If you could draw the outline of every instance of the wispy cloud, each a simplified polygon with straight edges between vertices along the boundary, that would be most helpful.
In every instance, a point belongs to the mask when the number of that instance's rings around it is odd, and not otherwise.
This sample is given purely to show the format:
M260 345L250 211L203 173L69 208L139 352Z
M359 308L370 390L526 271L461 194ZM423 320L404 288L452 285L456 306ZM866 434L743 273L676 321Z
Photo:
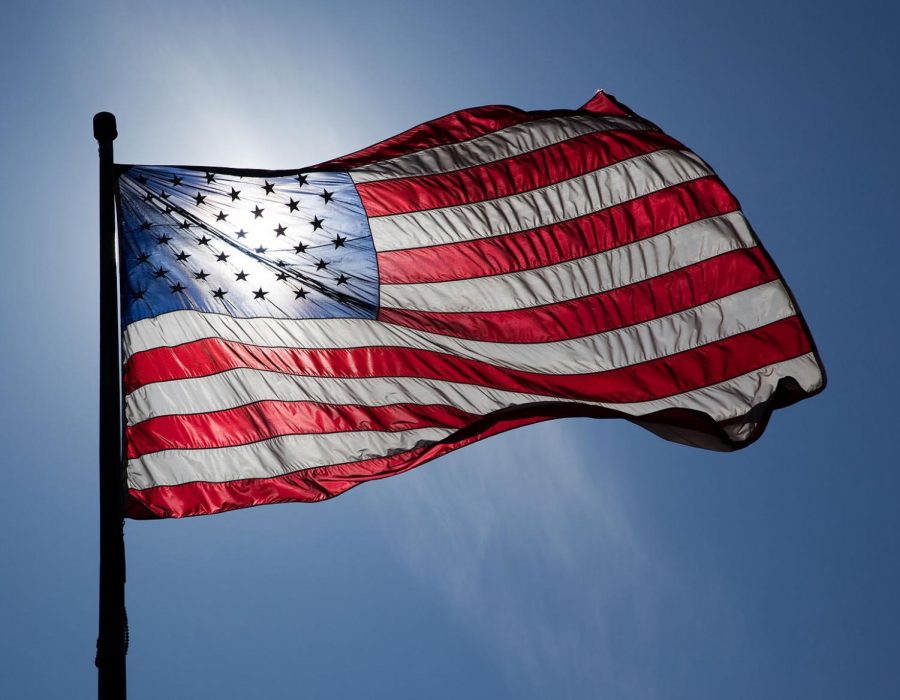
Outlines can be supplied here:
M655 558L638 530L614 457L615 449L580 442L572 423L555 423L523 429L463 450L402 479L402 497L397 487L389 514L396 536L396 556L424 586L434 588L488 656L506 672L511 688L524 695L567 697L602 688L621 696L653 696L652 683L633 663L635 656L651 655L658 646L657 621L682 583Z

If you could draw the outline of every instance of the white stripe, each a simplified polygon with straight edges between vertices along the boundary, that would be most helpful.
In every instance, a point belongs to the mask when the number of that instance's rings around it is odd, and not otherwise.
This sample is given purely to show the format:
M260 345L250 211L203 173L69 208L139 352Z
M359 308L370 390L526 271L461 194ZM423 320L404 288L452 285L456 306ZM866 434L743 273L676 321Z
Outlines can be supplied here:
M450 172L493 162L529 152L589 133L613 130L646 130L652 127L640 120L618 117L605 117L582 115L572 115L542 119L513 125L497 131L459 143L437 146L359 167L350 171L351 178L357 183Z
M292 435L273 438L257 443L235 447L194 450L173 450L146 455L128 462L128 487L138 489L196 481L222 482L238 479L269 477L330 464L360 461L432 444L452 433L456 429L438 428L426 428L397 432L351 432L316 435Z
M736 249L753 247L755 243L746 221L740 212L733 212L725 215L688 224L658 235L601 253L532 270L455 281L393 285L381 285L380 302L382 307L437 312L483 312L519 309L559 302L604 292L660 275Z
M390 433L360 432L279 437L245 446L211 449L162 451L128 461L128 482L132 489L197 481L218 481L275 476L299 469L336 464L382 456L442 439L454 430L431 428ZM715 385L654 401L625 404L598 402L580 402L586 405L613 408L635 417L674 407L702 411L718 422L746 414L753 406L769 399L781 378L793 376L807 393L819 387L823 378L812 353L763 368ZM467 385L454 385L441 381L402 380L393 387L408 396L407 401L429 403L437 396L449 399L452 406L483 414L502 408L540 401L561 401L555 399L487 390ZM283 386L271 386L263 372L247 372L238 384L261 399L286 400L283 391L288 390L307 399L305 388L321 381L326 394L332 398L341 397L348 385L364 381L363 393L370 402L380 396L376 388L381 380L280 380ZM733 432L750 431L754 424L748 421L742 429L740 423L731 427ZM185 381L192 384L221 381L221 377ZM189 402L196 400L197 394L187 391L184 398ZM352 396L359 389L351 389Z
M516 364L509 363L510 368L538 372L549 367L556 370L545 374L574 374L604 371L691 349L723 336L751 329L789 315L780 304L775 307L768 302L775 292L785 293L772 282L769 295L752 296L746 293L728 298L731 309L715 304L707 305L706 313L698 307L691 316L679 319L669 317L669 323L640 324L638 333L624 341L610 334L601 334L580 340L584 354L562 353L545 358L530 345L516 346L525 350ZM403 391L405 377L357 378L342 380L361 384L331 385L328 381L339 381L329 377L298 376L263 370L235 369L211 376L154 383L142 386L129 394L126 404L129 408L129 422L135 423L156 415L204 412L239 406L255 400L253 394L244 393L244 377L258 373L288 392L293 380L299 381L308 393L301 395L322 403L366 403L370 394L380 398L382 405L404 402L409 398ZM755 324L748 324L746 320L734 322L726 311L757 308L765 316ZM346 398L331 398L320 386L327 388L341 386L344 392L358 385L358 394L345 394ZM454 401L439 396L423 403L444 403L455 405ZM229 405L219 405L220 397L234 394L235 398ZM604 341L607 355L596 352Z
M357 332L340 338L323 334L321 348L377 346L381 345L429 350L486 362L497 366L548 374L573 374L603 371L659 358L765 325L793 315L794 310L782 283L776 280L687 310L623 328L580 338L545 343L511 344L466 340L377 323L370 325L359 323ZM293 327L299 334L297 343L284 342L289 338L275 338L276 342L251 343L257 345L281 345L298 348L310 347L311 333L304 333L303 328L315 328L311 326ZM375 330L392 332L367 334L362 330ZM297 322L280 322L281 328Z
M587 215L662 189L713 174L711 170L694 154L686 151L662 150L639 156L560 182L526 192L481 202L380 217L370 217L369 223L375 249L380 252L431 246L492 237L536 228Z
M342 405L384 406L402 403L429 405L448 405L470 413L483 414L508 406L546 400L546 397L439 380L400 377L346 378L339 379L288 375L249 369L237 369L211 376L147 385L131 393L126 399L126 416L130 426L157 416L205 413L235 408L257 401L308 401L325 404Z

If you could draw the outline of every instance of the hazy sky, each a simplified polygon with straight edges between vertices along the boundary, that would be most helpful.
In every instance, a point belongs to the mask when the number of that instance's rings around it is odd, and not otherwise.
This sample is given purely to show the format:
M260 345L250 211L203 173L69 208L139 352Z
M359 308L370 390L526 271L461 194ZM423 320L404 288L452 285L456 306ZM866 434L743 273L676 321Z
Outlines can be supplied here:
M900 698L900 474L895 454L898 228L898 11L892 2L408 2L156 2L31 2L6 6L0 28L0 225L2 481L0 492L0 695L4 698L94 698L97 576L97 297L96 150L90 117L102 109L118 115L117 161L273 168L301 167L355 150L427 119L468 106L500 102L530 109L577 107L602 87L708 159L730 186L796 294L818 344L831 383L823 395L777 413L761 441L736 455L708 453L666 443L623 422L557 421L495 437L401 476L367 485L321 505L286 504L180 521L127 522L128 608L132 638L128 669L130 698L691 698Z

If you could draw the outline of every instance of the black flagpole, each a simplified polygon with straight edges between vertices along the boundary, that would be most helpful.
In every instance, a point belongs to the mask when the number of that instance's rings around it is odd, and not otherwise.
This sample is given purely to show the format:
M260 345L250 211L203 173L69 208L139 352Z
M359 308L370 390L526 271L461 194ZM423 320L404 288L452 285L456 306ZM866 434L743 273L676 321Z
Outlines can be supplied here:
M99 453L100 516L99 629L96 662L98 670L98 700L124 700L126 696L126 669L125 658L127 633L124 598L125 564L123 529L124 507L124 475L122 455L122 436L120 344L118 302L117 251L115 236L115 179L113 155L113 141L117 136L115 115L102 111L93 117L93 131L99 147L100 314L100 354Z

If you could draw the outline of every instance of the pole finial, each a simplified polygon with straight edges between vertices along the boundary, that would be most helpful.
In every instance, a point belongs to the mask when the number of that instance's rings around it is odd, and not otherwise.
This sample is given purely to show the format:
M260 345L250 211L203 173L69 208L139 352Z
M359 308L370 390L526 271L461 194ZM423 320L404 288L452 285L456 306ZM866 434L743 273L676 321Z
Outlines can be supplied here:
M111 141L116 139L117 135L116 119L114 114L107 112L99 112L93 116L93 131L95 139L99 141Z

